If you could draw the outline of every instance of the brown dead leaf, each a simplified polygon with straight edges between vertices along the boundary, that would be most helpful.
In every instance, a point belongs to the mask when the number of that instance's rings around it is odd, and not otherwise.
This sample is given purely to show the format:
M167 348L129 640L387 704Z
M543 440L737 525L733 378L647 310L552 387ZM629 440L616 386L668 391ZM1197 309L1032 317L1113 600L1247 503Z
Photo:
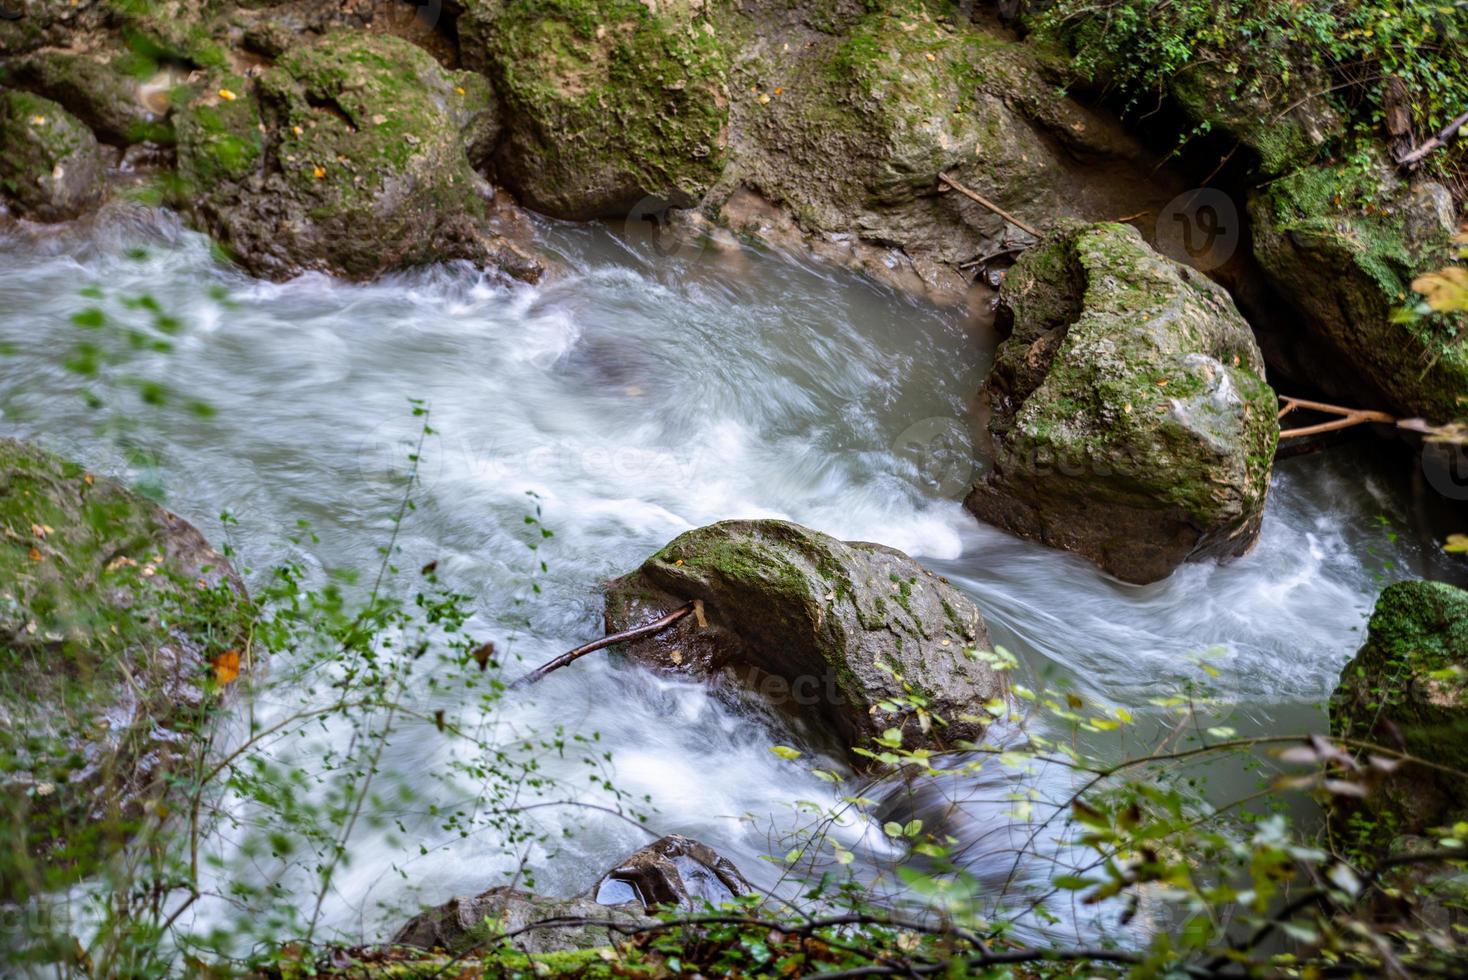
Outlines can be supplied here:
M479 668L481 672L485 671L491 662L495 649L495 645L492 641L488 641L473 651L472 656Z

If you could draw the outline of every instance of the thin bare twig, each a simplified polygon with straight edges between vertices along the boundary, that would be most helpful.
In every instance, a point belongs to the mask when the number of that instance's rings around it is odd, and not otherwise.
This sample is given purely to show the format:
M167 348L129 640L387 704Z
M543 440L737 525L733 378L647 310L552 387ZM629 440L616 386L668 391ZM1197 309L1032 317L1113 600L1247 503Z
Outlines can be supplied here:
M606 636L569 651L538 667L509 685L513 689L538 681L551 672L567 665L585 655L618 643L638 639L655 634L669 627L694 611L696 603L692 601L649 624Z
M993 202L959 183L943 173L938 173L938 180L943 184L955 190L1036 238L1042 237L1042 233L1033 227L1003 209Z

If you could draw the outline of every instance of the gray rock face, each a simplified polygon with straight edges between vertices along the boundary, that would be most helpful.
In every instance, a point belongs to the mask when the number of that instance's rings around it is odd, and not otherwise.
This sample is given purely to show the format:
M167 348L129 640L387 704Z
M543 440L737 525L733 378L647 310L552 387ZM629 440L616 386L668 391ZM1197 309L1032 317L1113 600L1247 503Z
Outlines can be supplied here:
M1275 395L1264 381L1263 360L1248 327L1223 289L1195 271L1157 255L1131 227L1103 223L1056 236L1022 256L1001 288L1001 312L1012 322L1012 334L1001 346L983 394L991 410L992 469L976 484L965 505L980 518L1021 536L1080 553L1124 581L1143 583L1165 578L1181 561L1243 554L1256 539L1268 488L1278 430Z
M687 616L664 632L625 645L626 654L635 661L666 671L704 677L727 670L781 706L820 718L852 747L892 727L903 729L907 745L947 746L980 737L989 717L984 707L1005 695L1004 677L972 655L991 646L980 612L965 595L902 553L873 543L846 543L791 523L771 520L726 521L682 534L632 573L607 585L606 626L611 633L647 623L693 600L701 600L706 626ZM934 721L928 728L908 707L893 711L889 702L910 690L925 699Z
M103 192L106 166L95 136L87 127L56 103L32 94L13 90L0 93L0 193L11 199L23 215L42 222L56 222L76 217L99 202Z

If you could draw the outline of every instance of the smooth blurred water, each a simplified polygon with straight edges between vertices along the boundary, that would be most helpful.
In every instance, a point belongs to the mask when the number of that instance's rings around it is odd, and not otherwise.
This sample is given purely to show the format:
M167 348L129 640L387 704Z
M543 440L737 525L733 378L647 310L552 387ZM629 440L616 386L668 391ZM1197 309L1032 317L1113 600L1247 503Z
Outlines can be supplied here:
M282 285L253 281L214 260L205 241L156 211L118 211L92 227L0 237L0 427L115 474L161 483L168 504L220 541L223 510L240 522L227 531L243 565L257 573L290 558L316 569L374 569L387 539L417 427L408 399L425 400L437 432L425 445L421 488L399 540L404 568L437 559L443 578L474 597L478 633L514 638L513 653L531 666L600 633L600 582L628 570L681 531L730 517L785 517L843 538L878 541L912 553L970 593L1029 674L1048 674L1101 701L1134 705L1200 674L1189 658L1214 648L1223 695L1251 731L1319 727L1319 705L1358 644L1377 590L1396 577L1455 574L1411 528L1400 475L1364 447L1281 461L1257 550L1230 565L1192 564L1152 587L1121 586L1082 561L979 525L958 504L969 475L976 393L990 358L988 331L957 310L935 310L834 270L746 250L683 249L669 258L651 241L598 226L539 225L543 246L561 257L558 273L542 286L507 288L467 268L431 269L355 286L312 275ZM715 846L761 883L773 884L772 837L796 825L793 800L833 805L844 792L767 750L794 737L768 714L593 656L506 706L500 721L511 729L599 731L622 789L651 798L656 831L689 833ZM514 860L492 841L459 839L422 820L407 858L380 831L363 829L325 919L349 937L378 938L398 906L484 889ZM148 317L122 301L146 293L184 324L173 353L131 352L110 374L162 379L180 396L142 412L129 392L109 390L102 410L84 407L84 382L61 365L83 333L68 318L95 303L121 323ZM570 895L648 837L623 821L594 811L546 809L537 820L578 831L539 872L542 891ZM1013 833L999 776L969 790L965 854L979 877L1004 872ZM541 596L521 603L535 558L526 547L527 490L536 493L549 529ZM442 740L425 731L395 742L387 763L409 773L443 764ZM298 519L308 520L319 540L290 543ZM187 400L207 401L217 412L205 419L185 409Z

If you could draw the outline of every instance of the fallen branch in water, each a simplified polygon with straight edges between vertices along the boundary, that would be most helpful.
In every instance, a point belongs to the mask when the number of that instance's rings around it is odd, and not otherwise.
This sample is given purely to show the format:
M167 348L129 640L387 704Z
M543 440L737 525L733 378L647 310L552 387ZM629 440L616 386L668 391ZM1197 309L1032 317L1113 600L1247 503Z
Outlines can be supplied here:
M1413 167L1430 153L1451 141L1455 135L1464 125L1468 125L1468 112L1464 112L1433 137L1428 140L1415 150L1402 156L1397 162L1403 167L1409 169Z
M1396 425L1399 419L1381 411L1355 409L1281 395L1280 399L1284 403L1277 416L1281 419L1298 408L1341 417L1334 420L1293 429L1283 429L1279 434L1280 439L1308 436L1347 428L1366 423L1379 423Z
M993 202L957 182L943 173L938 173L938 180L943 184L955 190L1028 233L1036 238L1042 237L1042 233L1003 209Z
M538 681L551 672L567 665L585 655L618 643L638 639L655 634L671 626L695 610L697 602L692 601L651 623L606 636L560 655L513 682L509 687L512 689Z

